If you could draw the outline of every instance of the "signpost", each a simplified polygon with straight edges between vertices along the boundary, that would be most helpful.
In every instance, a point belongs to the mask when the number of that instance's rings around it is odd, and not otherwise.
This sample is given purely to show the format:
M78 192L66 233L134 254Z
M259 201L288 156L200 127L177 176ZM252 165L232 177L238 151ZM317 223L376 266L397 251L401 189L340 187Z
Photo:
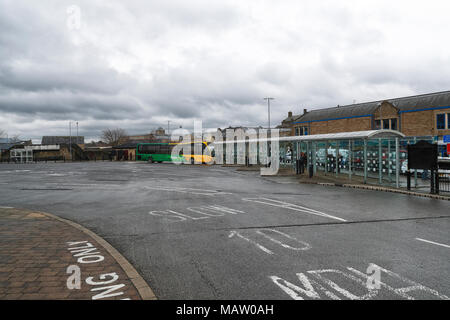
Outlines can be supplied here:
M408 166L407 179L408 191L410 188L410 170L413 169L431 170L431 194L438 193L439 185L437 170L438 168L438 148L437 144L432 144L428 142L422 140L414 145L408 145Z

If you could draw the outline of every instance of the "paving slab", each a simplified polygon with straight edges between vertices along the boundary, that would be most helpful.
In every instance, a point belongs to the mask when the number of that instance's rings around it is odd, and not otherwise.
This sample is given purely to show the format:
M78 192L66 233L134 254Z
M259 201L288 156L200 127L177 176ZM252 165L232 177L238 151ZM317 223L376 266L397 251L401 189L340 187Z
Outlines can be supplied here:
M73 222L46 213L23 209L0 207L0 299L9 299L20 300L24 299L39 300L67 299L72 300L108 300L112 299L131 300L156 299L152 291L131 265L113 248L104 240L85 228Z

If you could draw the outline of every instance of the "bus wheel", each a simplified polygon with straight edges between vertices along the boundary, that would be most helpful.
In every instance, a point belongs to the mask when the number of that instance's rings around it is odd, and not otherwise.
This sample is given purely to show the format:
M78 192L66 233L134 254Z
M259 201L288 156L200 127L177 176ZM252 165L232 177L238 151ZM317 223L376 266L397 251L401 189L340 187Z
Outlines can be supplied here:
M153 159L151 158L153 157L149 157L148 162L150 163L154 163Z

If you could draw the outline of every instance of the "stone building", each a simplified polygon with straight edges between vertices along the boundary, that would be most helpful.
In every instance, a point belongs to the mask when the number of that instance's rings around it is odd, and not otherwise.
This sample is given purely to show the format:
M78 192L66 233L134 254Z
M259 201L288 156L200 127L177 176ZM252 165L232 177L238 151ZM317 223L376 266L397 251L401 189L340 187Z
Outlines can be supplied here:
M382 129L398 130L407 136L435 136L440 141L444 135L450 135L450 91L446 91L421 95L383 100L309 111L305 109L302 115L294 115L290 112L287 118L282 122L281 127L291 129L291 135L306 135Z

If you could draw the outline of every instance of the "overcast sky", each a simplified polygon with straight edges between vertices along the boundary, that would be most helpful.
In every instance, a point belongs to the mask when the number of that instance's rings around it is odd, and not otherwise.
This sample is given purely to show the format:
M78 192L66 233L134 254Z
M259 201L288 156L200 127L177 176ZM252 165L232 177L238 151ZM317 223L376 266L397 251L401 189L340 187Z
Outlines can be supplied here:
M315 0L273 1L251 0L229 1L201 0L128 1L0 0L0 128L13 135L40 140L42 135L68 135L69 121L79 121L80 135L96 140L103 128L122 127L130 133L144 133L159 126L167 127L167 120L171 120L171 127L192 127L194 119L202 120L204 127L222 127L230 125L267 125L267 107L263 98L268 96L277 98L272 102L272 125L279 124L289 111L299 114L304 108L313 109L360 102L446 90L450 89L450 5L448 1L386 1L382 0L328 1Z

